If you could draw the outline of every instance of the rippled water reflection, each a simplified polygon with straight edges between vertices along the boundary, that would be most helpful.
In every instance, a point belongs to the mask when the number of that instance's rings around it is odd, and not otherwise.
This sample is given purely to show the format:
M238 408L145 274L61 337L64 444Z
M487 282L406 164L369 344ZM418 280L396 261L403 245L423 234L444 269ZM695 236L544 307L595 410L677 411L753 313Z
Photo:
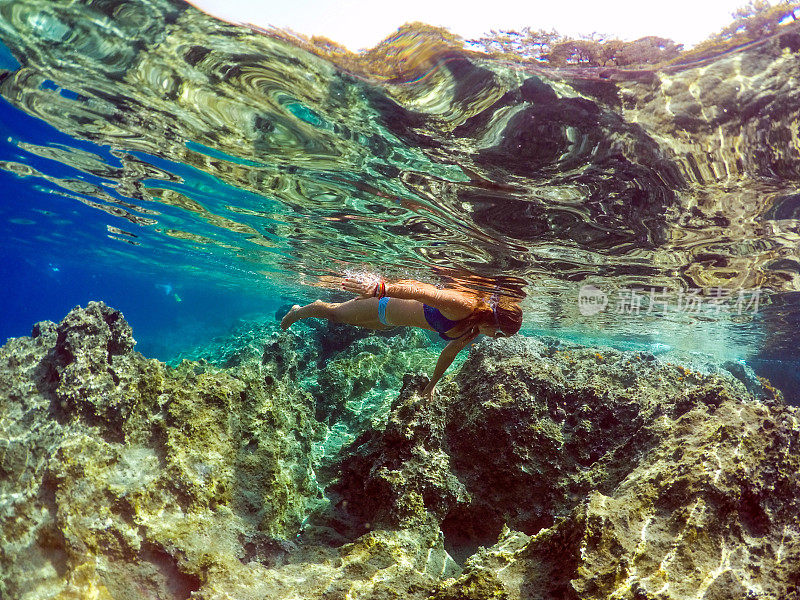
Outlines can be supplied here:
M795 293L800 292L800 170L800 61L790 33L694 66L658 72L543 70L448 52L423 77L390 83L363 81L284 41L215 20L183 4L164 1L88 1L72 3L26 0L0 3L0 34L10 53L0 53L4 115L18 109L30 117L6 118L1 169L53 199L35 243L85 249L98 248L97 240L69 217L74 201L103 212L115 250L97 249L93 259L130 266L167 261L221 283L267 276L277 286L325 285L325 277L370 265L386 274L441 280L441 271L504 279L508 289L525 287L528 329L581 331L605 339L664 340L690 348L710 343L739 357L743 348L787 354L794 347L797 328ZM734 315L717 312L625 315L614 311L614 295L634 287L680 293L689 289L764 290L759 314ZM588 282L607 292L612 304L598 316L581 315L577 303L579 289Z

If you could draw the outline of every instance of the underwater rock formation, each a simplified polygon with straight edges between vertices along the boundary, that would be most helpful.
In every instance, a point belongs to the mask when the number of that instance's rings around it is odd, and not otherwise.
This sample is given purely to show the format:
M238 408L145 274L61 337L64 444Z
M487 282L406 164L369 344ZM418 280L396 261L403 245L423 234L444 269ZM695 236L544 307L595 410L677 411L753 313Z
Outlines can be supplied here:
M239 356L225 369L203 360L170 367L136 354L131 330L120 313L99 302L71 311L60 324L38 323L30 337L11 340L0 350L0 589L3 598L255 598L572 599L795 598L800 577L800 432L796 409L785 405L779 392L738 365L692 367L667 363L649 354L583 347L550 339L511 338L477 343L458 374L445 380L433 403L418 396L426 376L407 373L400 390L383 392L384 421L352 422L357 439L323 458L315 448L330 431L331 413L320 414L315 396L291 380L309 369L310 350L297 350L309 340L263 325L266 341L260 353L227 345L224 357ZM336 348L315 375L338 368L344 377L368 366L361 357L371 343L383 369L401 370L409 359L390 351L423 346L410 338L368 335ZM330 386L329 407L344 406L354 388ZM256 348L258 333L241 339Z
M344 458L341 479L330 488L348 501L356 521L376 520L392 527L413 526L433 516L439 523L449 554L465 563L462 577L440 586L436 598L739 598L751 592L765 598L785 598L800 576L798 530L798 423L795 409L786 406L768 385L761 384L757 399L748 393L744 383L723 369L701 372L656 360L652 355L592 349L520 338L483 343L474 349L455 382L433 407L404 402L391 415L387 428L356 441L354 455Z
M499 543L468 559L466 581L482 572L501 581L510 597L615 598L738 598L742 597L787 598L800 574L798 566L798 423L795 410L785 407L769 387L761 387L758 400L727 372L696 372L679 365L664 364L640 354L553 346L510 340L504 344L485 344L461 370L459 401L453 405L447 434L456 475L464 482L473 502L460 510L454 523L443 522L443 529L463 532L465 523L489 534L501 529Z
M239 555L267 553L275 539L291 539L319 493L310 464L311 445L316 433L311 400L299 401L304 392L264 380L256 370L241 369L233 376L218 370L185 363L174 370L134 352L131 330L120 313L100 303L90 303L86 309L75 309L58 325L46 322L35 325L32 337L12 340L3 348L0 381L2 428L0 495L3 513L3 545L0 566L3 597L16 598L35 591L44 598L60 589L78 596L102 585L108 597L128 597L136 587L155 597L185 597L198 586L200 572L212 572Z
M405 373L428 369L438 358L438 349L421 329L397 328L385 331L372 331L341 324L324 322L314 319L301 321L285 332L278 329L275 323L288 311L288 306L277 310L274 321L243 321L229 333L202 346L180 353L177 359L169 362L177 364L183 359L205 361L222 368L236 367L248 363L257 363L264 376L298 386L312 395L315 403L315 417L328 427L324 443L317 445L324 462L337 453L340 448L368 428L380 426L385 422L389 408L385 397L399 388ZM454 361L455 368L465 360L463 354Z

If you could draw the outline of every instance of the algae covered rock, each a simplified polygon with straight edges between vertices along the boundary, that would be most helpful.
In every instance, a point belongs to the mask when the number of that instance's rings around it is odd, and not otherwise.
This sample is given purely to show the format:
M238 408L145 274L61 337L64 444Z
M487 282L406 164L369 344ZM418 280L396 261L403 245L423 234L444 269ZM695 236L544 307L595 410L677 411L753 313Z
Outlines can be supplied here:
M764 598L785 598L794 589L800 573L797 561L800 499L800 431L795 411L773 396L769 404L757 401L732 374L693 372L684 367L645 359L639 354L574 347L551 347L530 340L524 353L515 341L515 358L502 359L508 352L503 341L479 346L461 372L459 400L452 403L447 437L455 472L472 498L470 507L459 507L441 524L446 536L464 543L464 530L482 542L500 528L498 543L469 557L463 577L452 585L460 589L481 571L497 574L509 598L737 598L755 594Z
M328 489L345 516L344 523L355 523L355 533L363 532L364 526L381 526L393 528L434 529L438 533L438 524L458 503L465 502L467 498L463 485L451 471L450 457L444 445L445 411L443 402L424 403L414 394L428 381L423 377L416 378L408 376L384 429L366 432L354 441L338 465L338 477Z
M222 372L190 365L171 370L134 352L130 329L119 312L93 301L86 309L75 309L57 326L46 323L35 326L34 337L11 340L0 352L0 411L3 421L0 493L3 509L3 550L0 561L4 594L14 598L35 590L56 589L77 577L84 583L67 584L81 590L103 585L114 598L138 583L158 587L156 573L164 575L158 597L177 597L169 586L197 588L207 570L244 556L248 545L267 548L277 540L293 538L319 493L310 464L311 446L316 434L312 400L301 391L268 384L254 371Z
M326 463L333 461L340 449L364 432L374 428L381 428L387 419L390 404L406 373L431 370L441 349L423 331L410 328L397 328L385 331L374 331L312 319L296 322L289 331L281 331L277 324L285 310L281 309L274 314L274 319L241 321L229 334L220 337L203 346L180 354L180 358L207 362L221 368L260 364L258 368L264 377L303 389L313 396L316 416L325 432L324 441L316 446L321 460ZM464 360L463 355L455 362L455 368Z
M800 574L794 557L800 549L798 425L795 408L785 406L768 384L755 391L763 402L749 393L739 374L718 367L702 370L658 361L651 355L516 338L478 343L456 379L432 404L422 403L408 391L424 382L407 381L384 430L362 435L343 458L338 479L328 488L339 500L337 515L357 536L364 524L429 531L438 523L447 553L463 565L462 576L440 582L432 593L434 598L657 598L740 597L757 593L766 598L786 598Z

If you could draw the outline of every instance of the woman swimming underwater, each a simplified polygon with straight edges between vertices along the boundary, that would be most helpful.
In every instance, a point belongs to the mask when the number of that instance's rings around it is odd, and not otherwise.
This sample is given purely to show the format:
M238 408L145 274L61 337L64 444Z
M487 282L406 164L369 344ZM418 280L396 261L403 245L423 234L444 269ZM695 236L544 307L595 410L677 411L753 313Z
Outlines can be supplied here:
M477 293L465 290L441 289L429 284L413 281L367 283L347 277L342 283L342 288L360 297L341 303L327 303L319 300L304 306L295 305L282 319L281 328L286 329L299 319L316 318L378 330L399 326L417 327L438 332L441 337L449 342L441 353L430 381L423 392L429 398L433 397L435 386L458 353L481 334L493 337L509 336L518 332L522 323L522 312L515 300L499 299L495 293L487 300Z

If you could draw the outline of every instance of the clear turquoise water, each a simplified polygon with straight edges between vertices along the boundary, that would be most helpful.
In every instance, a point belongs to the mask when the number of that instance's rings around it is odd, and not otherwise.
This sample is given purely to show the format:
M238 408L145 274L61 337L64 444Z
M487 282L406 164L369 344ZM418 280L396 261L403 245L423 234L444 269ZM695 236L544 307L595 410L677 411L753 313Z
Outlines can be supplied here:
M550 73L458 56L444 57L421 78L382 84L343 73L331 64L283 41L217 22L184 4L165 2L86 2L71 4L25 1L0 4L0 213L1 339L27 334L35 320L58 320L73 306L99 298L124 311L145 355L166 359L225 330L247 315L271 314L287 303L317 298L342 299L335 278L355 272L446 282L500 281L505 289L525 290L523 335L556 335L587 343L746 361L792 394L797 392L800 266L798 255L798 144L787 132L798 117L798 105L787 99L776 108L774 88L790 99L796 66L780 52L717 59L712 87L698 69L658 74L648 83L621 79L610 94L608 81L578 73ZM758 311L677 311L678 295L691 288L763 293ZM668 290L665 310L618 311L626 289ZM606 291L609 306L598 315L581 314L577 298L586 283ZM700 109L668 95L677 81L698 98ZM740 82L728 99L720 91L730 81Z

